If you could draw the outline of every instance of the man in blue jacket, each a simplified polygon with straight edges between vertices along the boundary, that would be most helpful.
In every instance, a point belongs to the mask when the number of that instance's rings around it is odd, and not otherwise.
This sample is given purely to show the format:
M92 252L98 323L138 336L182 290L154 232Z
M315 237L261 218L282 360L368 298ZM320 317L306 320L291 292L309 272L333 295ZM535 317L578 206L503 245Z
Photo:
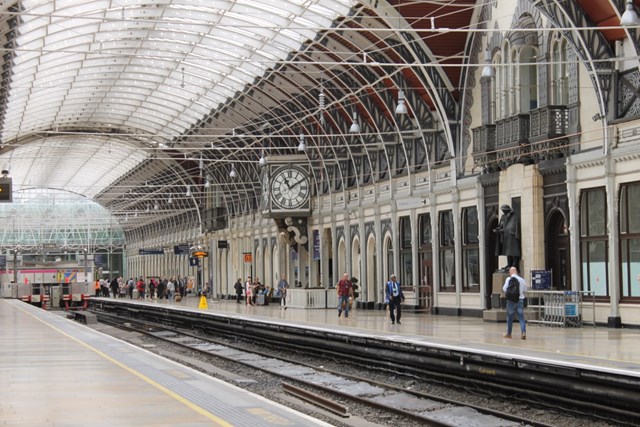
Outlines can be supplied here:
M401 305L405 298L402 292L400 283L397 279L395 274L392 274L389 281L387 283L385 289L385 296L389 303L389 308L391 323L395 325L396 319L398 324L401 324Z

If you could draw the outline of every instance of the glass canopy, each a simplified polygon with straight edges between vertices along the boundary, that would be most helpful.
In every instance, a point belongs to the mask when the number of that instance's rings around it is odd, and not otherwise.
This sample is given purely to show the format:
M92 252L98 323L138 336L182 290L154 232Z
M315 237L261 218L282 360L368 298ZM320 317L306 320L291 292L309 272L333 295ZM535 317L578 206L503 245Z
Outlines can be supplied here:
M86 249L90 253L100 249L111 249L123 246L125 242L123 230L110 212L98 204L85 197L65 191L36 189L14 192L13 204L0 204L0 248L16 250L57 251L74 251Z

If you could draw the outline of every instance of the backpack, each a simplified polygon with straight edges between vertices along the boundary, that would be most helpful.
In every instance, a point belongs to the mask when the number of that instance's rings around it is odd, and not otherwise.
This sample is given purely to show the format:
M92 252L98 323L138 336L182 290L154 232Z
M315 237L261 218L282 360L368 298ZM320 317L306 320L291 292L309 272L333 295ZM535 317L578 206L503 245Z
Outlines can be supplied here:
M515 277L510 277L505 295L505 296L508 301L517 302L519 301L520 293L520 285L518 279Z

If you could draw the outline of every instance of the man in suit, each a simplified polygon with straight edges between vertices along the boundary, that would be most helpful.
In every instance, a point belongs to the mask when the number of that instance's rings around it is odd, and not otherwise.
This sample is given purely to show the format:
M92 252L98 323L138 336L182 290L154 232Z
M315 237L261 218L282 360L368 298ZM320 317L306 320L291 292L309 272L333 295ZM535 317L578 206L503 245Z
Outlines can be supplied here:
M400 283L397 279L395 274L392 274L389 281L387 283L385 289L385 294L386 298L389 302L389 311L392 325L396 323L401 324L401 305L405 298L402 292Z

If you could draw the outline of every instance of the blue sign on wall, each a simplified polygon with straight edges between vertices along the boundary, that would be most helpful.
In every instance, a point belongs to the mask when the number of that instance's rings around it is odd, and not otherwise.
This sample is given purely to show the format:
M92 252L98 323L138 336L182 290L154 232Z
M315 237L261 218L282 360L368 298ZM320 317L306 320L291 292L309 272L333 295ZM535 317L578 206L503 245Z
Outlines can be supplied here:
M552 285L552 270L531 270L531 281L532 289L536 290L540 290L551 289Z
M4 255L0 255L0 268L6 268L7 260L6 256Z

